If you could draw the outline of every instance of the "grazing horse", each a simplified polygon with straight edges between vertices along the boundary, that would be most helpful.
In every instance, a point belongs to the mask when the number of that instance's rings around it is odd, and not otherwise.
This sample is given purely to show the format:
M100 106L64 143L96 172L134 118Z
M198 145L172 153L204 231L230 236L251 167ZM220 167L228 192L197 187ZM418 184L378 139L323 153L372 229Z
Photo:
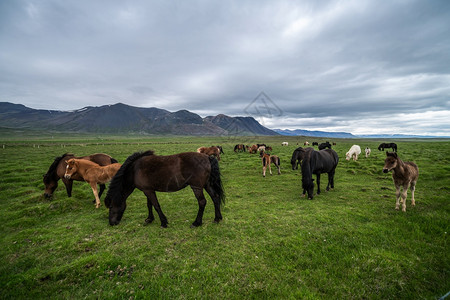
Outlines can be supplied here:
M368 147L366 147L365 150L365 155L367 159L369 157L371 153L371 149Z
M307 152L314 150L315 149L310 147L306 148L298 147L298 148L294 150L291 160L292 170L297 170L299 164L301 167L301 162Z
M397 144L395 143L382 143L378 146L378 150L380 151L384 151L385 148L392 148L393 152L397 152Z
M73 158L84 159L92 161L102 166L108 165L113 163L117 163L117 160L106 154L95 154L87 156L80 157L76 157L72 154L65 153L62 156L56 157L54 161L49 168L47 172L43 177L43 181L45 186L44 196L48 198L52 197L53 193L57 188L59 179L61 179L65 186L68 197L71 197L72 190L73 180L80 181L84 181L82 177L77 175L74 176L69 180L64 177L67 165L65 161L68 159ZM105 189L105 184L100 184L99 198Z
M391 152L386 152L387 156L385 160L385 164L383 168L383 172L387 173L392 170L392 176L396 190L396 205L395 209L399 210L400 201L402 204L402 211L406 213L406 205L407 191L409 187L411 191L411 205L415 207L415 201L414 197L415 187L418 179L419 173L418 167L415 163L411 162L404 162L398 157L397 153ZM400 190L403 186L403 190L401 193Z
M218 147L214 146L210 147L201 147L197 149L198 154L199 153L201 153L211 156L209 155L215 156L220 162L220 150Z
M312 146L318 146L319 145L318 142L314 142L313 141Z
M284 146L288 146L288 142L282 142L282 144L280 145Z
M248 152L251 154L253 154L257 153L257 149L260 147L257 145L252 145L252 146L248 148Z
M358 155L361 154L361 149L359 145L353 145L346 154L346 160L348 161L352 158L355 162L358 159Z
M330 149L332 148L330 143L328 141L324 143L322 143L318 146L319 150L322 150L326 148Z
M277 167L278 171L278 175L280 175L281 174L280 169L280 158L276 155L271 155L262 151L260 153L260 157L262 158L263 172L263 177L265 177L267 167L269 167L269 171L271 176L272 174L271 167L271 163L272 163Z
M265 151L266 149L266 147L264 146L259 146L257 150L257 152Z
M114 163L106 166L101 166L93 162L88 160L71 158L71 159L65 161L67 165L66 170L64 177L69 180L71 179L74 174L82 177L84 181L90 184L91 187L96 200L96 208L99 208L101 204L97 188L97 184L104 184L110 181L114 176L122 165L118 163Z
M193 152L189 152L166 156L154 155L154 151L137 152L128 157L110 184L104 204L109 208L109 225L118 225L126 208L126 200L136 187L147 196L147 205L149 214L144 224L153 223L154 217L152 208L154 207L159 216L161 223L161 227L167 227L168 222L160 207L155 192L172 192L180 190L189 185L198 201L199 208L196 219L192 224L193 228L202 225L202 218L206 203L206 199L203 193L203 188L211 196L215 209L215 220L217 224L222 218L220 206L226 200L222 184L218 161L214 157Z
M308 143L310 142L306 141L304 142L304 146L306 146L310 144Z
M244 144L236 144L234 148L234 152L246 152L246 148Z
M216 145L218 146L214 146L216 147L220 150L220 154L224 154L223 149L223 147L219 145Z
M313 150L308 152L305 156L302 161L301 167L302 173L302 182L303 192L302 197L304 197L307 191L308 195L308 199L313 199L314 181L312 178L312 174L316 174L317 182L317 194L320 194L320 173L328 173L328 184L326 189L327 191L331 188L334 188L334 180L335 170L337 166L339 159L337 154L334 150L330 149L326 149L318 151Z

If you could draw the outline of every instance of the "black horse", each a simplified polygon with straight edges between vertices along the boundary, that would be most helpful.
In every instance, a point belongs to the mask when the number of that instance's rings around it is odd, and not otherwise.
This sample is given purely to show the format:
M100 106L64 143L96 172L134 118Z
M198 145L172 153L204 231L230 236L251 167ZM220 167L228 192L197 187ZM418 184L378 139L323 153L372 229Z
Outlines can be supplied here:
M328 173L328 184L326 189L327 191L331 188L334 188L334 180L335 170L337 166L339 159L338 155L334 150L330 149L325 149L318 151L313 150L308 152L303 159L301 166L302 174L302 182L303 192L302 197L306 195L305 190L308 194L308 199L313 199L314 181L312 178L312 174L316 174L317 182L317 194L320 194L320 173Z
M324 143L322 143L318 146L319 150L322 150L326 148L330 149L332 148L330 143L328 141Z
M314 149L310 147L306 148L298 147L298 148L294 150L291 160L292 170L297 170L299 164L301 167L301 162L303 158L306 154L308 152L314 150Z
M312 146L318 146L319 145L318 142L314 142L313 141Z
M144 223L148 224L154 221L154 217L152 207L154 207L159 216L161 223L161 227L167 227L168 222L160 207L155 191L164 192L172 192L180 190L189 185L198 201L199 208L197 216L191 226L196 227L202 225L202 218L206 203L206 199L203 193L204 188L212 199L215 207L215 220L217 224L222 218L220 207L225 199L218 162L216 158L201 153L189 152L166 156L154 155L153 151L137 152L129 156L112 180L105 199L105 204L109 209L109 225L118 225L126 208L126 200L136 187L143 192L147 198L148 216Z
M383 151L384 151L385 148L393 148L391 149L395 152L397 152L397 144L395 143L382 143L378 146L378 150Z

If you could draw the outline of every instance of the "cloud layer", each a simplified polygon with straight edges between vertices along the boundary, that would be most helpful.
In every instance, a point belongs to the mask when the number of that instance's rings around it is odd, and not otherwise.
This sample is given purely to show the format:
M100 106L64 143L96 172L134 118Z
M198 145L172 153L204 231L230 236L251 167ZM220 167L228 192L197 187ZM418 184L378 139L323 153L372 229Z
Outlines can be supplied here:
M33 108L68 110L119 102L142 107L157 107L171 110L188 109L203 116L216 114L245 115L245 108L263 91L283 113L268 117L249 112L255 117L264 118L265 125L272 128L343 131L359 134L384 133L450 135L450 2L446 1L296 1L190 1L181 3L173 1L19 1L0 2L0 100L23 104Z

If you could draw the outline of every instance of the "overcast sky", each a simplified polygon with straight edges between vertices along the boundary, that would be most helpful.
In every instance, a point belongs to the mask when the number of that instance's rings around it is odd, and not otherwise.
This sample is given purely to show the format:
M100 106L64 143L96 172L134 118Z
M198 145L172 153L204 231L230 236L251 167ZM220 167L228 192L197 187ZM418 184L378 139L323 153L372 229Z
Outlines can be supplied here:
M270 128L342 131L358 134L388 133L450 136L450 0L331 1L170 1L17 0L0 2L0 102L20 103L35 109L71 110L120 102L137 107L156 107L174 111L186 109L204 116L222 113L232 116L251 115Z

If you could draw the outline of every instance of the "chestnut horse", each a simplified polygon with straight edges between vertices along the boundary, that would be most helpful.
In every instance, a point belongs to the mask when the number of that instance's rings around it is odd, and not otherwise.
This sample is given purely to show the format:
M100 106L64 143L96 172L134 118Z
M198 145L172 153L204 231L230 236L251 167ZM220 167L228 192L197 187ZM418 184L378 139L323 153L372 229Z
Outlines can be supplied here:
M105 204L109 209L109 225L117 225L121 220L126 208L126 200L136 187L143 192L147 198L148 216L144 224L148 224L154 221L153 206L160 217L161 227L167 227L168 221L162 211L155 192L172 192L180 190L189 185L198 201L199 208L196 219L192 224L193 228L202 225L203 214L206 204L203 188L210 196L215 206L215 217L214 222L218 223L222 218L219 206L226 200L222 184L220 171L218 162L214 157L194 152L189 152L166 156L154 155L154 151L137 152L128 157L111 182L105 200Z
M387 173L392 170L392 176L396 190L396 205L395 209L399 210L400 201L402 204L402 211L406 213L406 205L407 191L409 187L411 191L411 205L415 207L415 201L414 197L415 187L418 179L419 173L418 167L415 163L411 162L405 162L401 160L395 152L386 152L387 156L385 160L385 164L383 168L383 172ZM403 187L403 191L400 192L401 187Z
M105 166L101 166L93 162L88 160L71 158L71 159L65 161L67 165L66 170L64 177L69 180L70 180L73 175L76 174L82 177L84 181L90 184L91 187L96 200L96 208L99 208L101 204L100 201L97 189L97 184L104 184L110 181L121 167L121 164L115 163Z
M214 146L210 147L201 147L197 149L198 154L199 153L202 153L208 155L210 155L215 156L220 162L220 150L217 146Z
M278 170L278 175L280 175L281 174L280 169L280 158L276 155L271 155L262 151L260 153L260 157L262 158L263 172L263 177L265 177L267 167L269 167L269 171L271 176L272 174L271 167L271 163L275 164Z
M82 177L78 175L74 175L70 180L64 178L65 173L67 164L66 164L65 160L72 158L84 159L92 161L102 166L108 165L113 163L117 163L117 160L106 154L95 154L87 156L80 157L76 157L72 154L66 153L61 156L56 157L54 161L49 168L46 174L43 175L43 181L45 186L44 195L47 198L51 198L53 194L57 187L60 178L65 185L68 197L71 197L72 190L73 180L80 181L85 181ZM105 184L100 184L99 198L105 189Z

